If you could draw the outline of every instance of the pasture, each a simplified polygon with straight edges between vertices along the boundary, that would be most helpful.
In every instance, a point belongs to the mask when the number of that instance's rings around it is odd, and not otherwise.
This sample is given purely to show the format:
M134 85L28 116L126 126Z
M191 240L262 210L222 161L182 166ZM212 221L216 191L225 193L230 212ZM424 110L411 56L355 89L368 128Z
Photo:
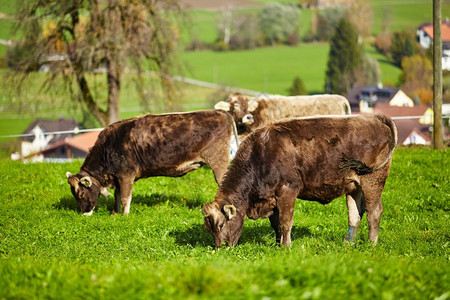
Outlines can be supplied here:
M449 222L450 200L450 151L439 152L423 148L400 148L395 151L391 171L383 195L384 213L382 217L378 245L372 248L367 241L367 220L363 219L356 245L349 246L342 243L347 227L345 198L340 198L328 205L298 200L295 207L292 249L281 249L274 245L274 235L267 219L246 220L240 241L235 248L214 249L212 237L204 227L200 207L213 199L217 187L210 169L203 168L180 178L155 177L138 181L134 187L130 216L109 216L114 200L101 198L97 209L91 217L80 216L65 177L65 171L78 172L82 161L62 164L23 164L18 162L0 161L0 299L119 299L123 298L134 299L156 298L161 299L270 299L448 299L450 295L450 237Z

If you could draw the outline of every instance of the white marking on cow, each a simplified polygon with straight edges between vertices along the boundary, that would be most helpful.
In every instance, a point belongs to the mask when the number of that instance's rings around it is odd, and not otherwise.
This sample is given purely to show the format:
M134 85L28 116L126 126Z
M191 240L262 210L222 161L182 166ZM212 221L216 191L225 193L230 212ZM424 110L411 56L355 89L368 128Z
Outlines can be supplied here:
M91 216L93 214L94 208L89 212L86 212L81 215L87 216Z

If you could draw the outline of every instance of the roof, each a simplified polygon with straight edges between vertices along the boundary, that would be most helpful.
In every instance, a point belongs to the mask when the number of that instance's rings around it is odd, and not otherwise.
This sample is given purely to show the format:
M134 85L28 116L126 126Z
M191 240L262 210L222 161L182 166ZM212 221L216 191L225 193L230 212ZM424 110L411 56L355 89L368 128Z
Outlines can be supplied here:
M93 131L77 135L71 138L69 138L63 141L61 141L50 146L43 150L42 149L42 153L53 150L56 148L68 146L79 149L87 154L92 146L94 145L101 130L97 130L99 131Z
M397 94L400 89L398 88L384 87L380 88L376 86L363 86L355 85L348 93L346 96L352 108L352 112L359 112L359 103L361 99L361 95L364 93L369 93L377 96L376 102L378 103L380 102L387 103Z
M441 30L442 42L449 42L450 40L450 22L446 21L445 21L441 23ZM419 29L423 30L426 34L432 38L434 37L433 30L433 24L431 23L425 23L421 25L420 24Z
M76 120L72 118L70 119L61 118L56 120L42 119L37 119L31 123L23 133L23 134L27 134L31 133L34 128L38 126L45 132L65 131L72 130L78 127L78 124ZM57 135L51 140L49 144L51 144L63 140L69 136L73 136L73 134L61 134ZM31 140L34 138L32 137L31 137L25 139Z
M420 124L418 119L403 119L401 120L394 120L395 123L397 127L398 135L398 144L403 144L405 140L409 137L411 133L415 131L420 135L426 140L431 143L431 134L429 129L432 125L426 125Z
M423 116L425 113L429 108L429 107L421 105L419 106L408 107L402 106L390 106L389 104L385 103L376 103L373 110L374 113L382 113L391 117L408 116Z

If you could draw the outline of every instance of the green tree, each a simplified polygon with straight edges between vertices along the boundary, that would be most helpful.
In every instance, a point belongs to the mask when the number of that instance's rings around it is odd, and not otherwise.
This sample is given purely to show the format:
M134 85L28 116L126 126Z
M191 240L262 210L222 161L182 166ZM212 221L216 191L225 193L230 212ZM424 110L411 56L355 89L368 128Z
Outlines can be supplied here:
M282 4L274 2L275 3L269 3L264 6L259 16L259 26L267 42L272 45L285 41L290 34L294 33L298 34L300 12L294 5Z
M289 95L293 96L298 95L306 95L307 93L302 80L301 78L297 76L297 77L294 78L292 85L289 89Z
M419 46L416 39L414 32L407 30L402 30L404 31L394 32L392 38L392 42L390 50L392 59L397 66L401 67L401 64L404 57L409 57L415 54L420 52Z
M62 76L71 88L73 100L79 100L88 111L104 126L118 120L120 112L120 95L122 76L126 68L134 69L139 76L137 83L142 82L143 71L147 68L158 73L170 106L174 97L174 86L169 74L177 61L174 56L177 38L177 30L173 25L174 17L182 12L177 0L143 0L139 1L127 0L67 0L63 1L45 0L18 0L20 9L16 16L18 25L16 29L20 34L24 45L33 45L32 53L21 60L21 70L31 71L30 66L46 64L49 57L57 55L60 59L52 62L53 75L46 83L47 87L52 87L52 79ZM95 94L87 76L97 69L105 69L104 76L107 88L106 96ZM51 20L51 26L45 25ZM18 81L23 85L24 81Z
M358 36L355 30L349 21L345 19L341 19L336 28L333 36L331 37L329 55L327 66L325 89L327 93L334 93L344 95L346 94L356 81L356 77L355 73L361 60L361 51L358 45Z

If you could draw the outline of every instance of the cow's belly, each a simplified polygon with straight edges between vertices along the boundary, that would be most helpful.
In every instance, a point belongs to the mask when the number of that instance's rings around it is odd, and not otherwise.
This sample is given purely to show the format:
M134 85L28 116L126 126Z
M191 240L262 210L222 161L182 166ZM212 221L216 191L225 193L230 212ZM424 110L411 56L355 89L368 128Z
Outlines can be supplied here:
M305 187L299 194L297 198L305 200L316 201L322 204L328 204L333 200L349 192L351 185L342 184L340 185L324 184L319 187Z
M178 165L167 166L154 169L147 170L143 172L143 176L140 177L143 178L158 176L179 177L199 168L205 164L204 162L200 161L188 161L182 163Z

